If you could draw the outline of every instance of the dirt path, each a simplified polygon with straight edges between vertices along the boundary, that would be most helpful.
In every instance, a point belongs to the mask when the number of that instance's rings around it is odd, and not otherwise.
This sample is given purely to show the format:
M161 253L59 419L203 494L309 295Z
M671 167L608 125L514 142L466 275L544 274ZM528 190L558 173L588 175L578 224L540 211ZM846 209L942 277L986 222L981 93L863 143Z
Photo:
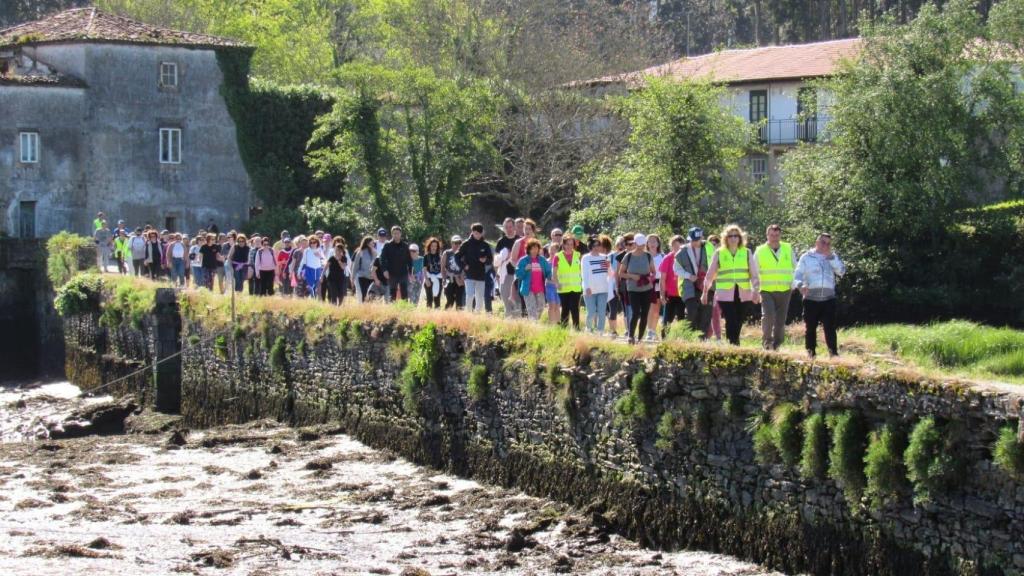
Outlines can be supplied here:
M176 438L171 433L93 437L59 441L21 441L0 443L0 574L231 574L250 575L385 574L616 574L763 575L765 569L728 557L698 552L656 553L596 527L586 515L554 502L437 473L360 444L349 437L310 430L293 430L268 421L242 426L224 427ZM17 407L8 394L0 394L0 407L9 417L39 410L42 402Z

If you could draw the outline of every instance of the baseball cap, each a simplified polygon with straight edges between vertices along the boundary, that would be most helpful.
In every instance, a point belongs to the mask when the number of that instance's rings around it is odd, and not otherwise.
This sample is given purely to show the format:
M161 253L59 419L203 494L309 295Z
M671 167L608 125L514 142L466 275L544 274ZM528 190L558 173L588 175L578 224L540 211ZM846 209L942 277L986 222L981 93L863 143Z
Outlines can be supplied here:
M703 230L699 227L692 227L688 232L688 238L690 241L694 241L703 239L704 235Z
M384 228L379 228L377 232L377 235L380 236L386 236L387 234L387 230Z
M579 238L583 236L585 232L582 225L577 224L572 227L571 232L575 237Z
M634 236L634 243L637 245L645 246L647 242L647 238L645 234L639 233Z
M419 246L416 244L414 243L409 246L410 251L414 251L418 252L419 250Z
M462 242L462 238L458 235L454 235L451 239L451 243L460 243Z

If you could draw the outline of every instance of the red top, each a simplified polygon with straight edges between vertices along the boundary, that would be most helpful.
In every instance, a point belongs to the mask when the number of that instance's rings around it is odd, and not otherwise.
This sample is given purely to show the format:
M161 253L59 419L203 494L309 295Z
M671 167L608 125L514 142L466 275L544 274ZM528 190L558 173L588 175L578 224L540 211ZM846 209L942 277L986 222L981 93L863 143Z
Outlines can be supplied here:
M678 278L673 269L673 264L675 261L675 253L673 252L664 257L660 265L658 270L661 274L661 291L667 297L679 297L678 286Z

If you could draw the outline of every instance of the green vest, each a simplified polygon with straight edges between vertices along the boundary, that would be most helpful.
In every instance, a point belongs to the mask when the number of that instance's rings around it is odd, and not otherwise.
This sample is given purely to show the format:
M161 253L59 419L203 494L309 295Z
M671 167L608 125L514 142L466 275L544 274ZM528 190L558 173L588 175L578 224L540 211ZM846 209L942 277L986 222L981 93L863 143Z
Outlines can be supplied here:
M114 251L115 255L121 255L126 258L130 258L130 252L128 246L128 239L126 238L117 237L114 241Z
M747 248L739 248L734 256L724 247L718 250L719 264L715 285L716 290L731 290L737 284L741 290L748 290L752 289L748 261L749 253Z
M769 245L765 244L758 247L754 253L758 263L760 282L760 291L765 292L786 292L791 291L794 277L794 269L792 263L792 245L785 242L780 242L777 260Z
M566 259L564 251L559 251L556 257L558 282L559 284L558 293L569 293L573 292L578 293L582 293L581 256L574 252L571 263Z
M713 259L713 256L716 249L714 245L709 242L705 242L704 246L707 258L707 265L709 266Z
M94 231L101 229L103 226L102 220L99 218L97 218L93 220Z

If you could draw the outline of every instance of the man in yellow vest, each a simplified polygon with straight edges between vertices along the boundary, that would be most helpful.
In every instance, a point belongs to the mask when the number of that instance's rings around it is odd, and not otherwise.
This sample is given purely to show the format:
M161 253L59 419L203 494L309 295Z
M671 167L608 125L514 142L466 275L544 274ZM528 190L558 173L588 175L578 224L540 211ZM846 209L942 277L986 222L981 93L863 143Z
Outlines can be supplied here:
M105 220L105 216L103 212L98 212L96 217L93 221L93 232L94 232L103 228Z
M772 223L766 230L767 242L756 249L755 254L760 272L760 287L762 314L762 347L767 350L777 350L784 342L786 321L793 288L794 272L796 265L796 256L791 244L781 241L781 226Z

